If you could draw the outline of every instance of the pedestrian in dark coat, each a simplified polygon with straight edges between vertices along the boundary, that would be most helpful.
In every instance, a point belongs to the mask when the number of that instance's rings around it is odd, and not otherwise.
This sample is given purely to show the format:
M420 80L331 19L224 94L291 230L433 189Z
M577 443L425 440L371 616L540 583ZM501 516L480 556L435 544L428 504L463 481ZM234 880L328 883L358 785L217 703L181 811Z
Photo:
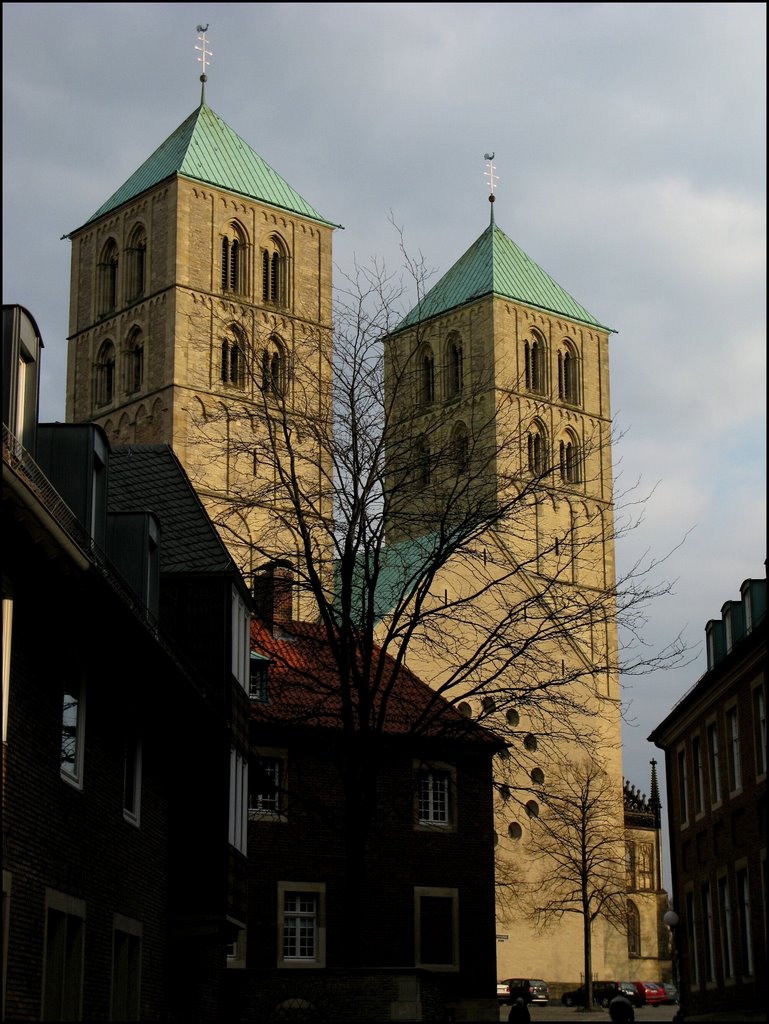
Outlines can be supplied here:
M612 1021L621 1023L624 1022L634 1022L635 1018L633 1005L625 996L620 993L611 1000L609 1004L609 1013Z
M529 1010L522 998L518 997L512 1006L507 1020L514 1023L518 1022L531 1022Z

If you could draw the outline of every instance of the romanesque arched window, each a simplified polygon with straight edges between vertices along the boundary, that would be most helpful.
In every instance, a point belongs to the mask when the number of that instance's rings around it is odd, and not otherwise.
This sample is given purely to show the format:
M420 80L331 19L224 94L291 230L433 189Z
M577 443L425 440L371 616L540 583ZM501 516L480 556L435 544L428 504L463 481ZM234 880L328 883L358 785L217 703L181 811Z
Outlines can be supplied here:
M532 332L531 338L527 339L524 344L524 358L525 386L527 390L538 393L545 393L545 346L544 339L536 332Z
M221 247L221 283L222 291L240 294L246 294L246 236L239 224L232 222L222 238Z
M538 476L543 475L547 469L547 458L546 435L543 427L538 423L534 423L529 429L527 436L527 459L529 471Z
M108 315L116 310L118 297L118 282L119 252L117 244L111 237L104 246L98 267L98 306L100 316Z
M285 395L287 380L286 359L284 347L279 339L273 335L262 353L262 379L261 386L264 393L276 397Z
M446 378L446 394L449 398L457 396L462 392L464 372L464 356L461 338L457 332L452 332L447 341Z
M272 235L262 253L262 284L263 300L268 303L280 306L287 306L289 293L288 280L288 268L289 264L287 247L279 236Z
M641 956L641 933L640 914L638 909L632 901L627 900L627 930L628 952L628 956Z
M432 457L429 441L424 437L420 437L417 442L416 449L416 465L415 465L417 485L421 488L429 486L432 479Z
M94 381L95 389L95 405L100 406L107 405L113 401L115 392L115 374L116 356L114 344L111 340L105 340L100 347L96 360Z
M146 253L147 245L145 228L141 225L137 225L131 234L126 252L126 299L130 302L142 297L146 289Z
M466 425L460 422L455 425L452 435L452 445L454 466L457 476L462 475L467 473L469 468L469 437Z
M241 388L245 387L247 370L247 347L245 339L241 331L233 325L221 345L221 381L225 384Z
M126 342L124 363L125 375L125 389L127 393L135 393L143 388L144 378L144 361L145 357L143 332L137 327L130 332Z
M421 351L418 362L418 376L419 404L424 406L433 404L435 399L435 362L432 350L429 346L425 346Z
M579 445L575 436L569 431L559 444L559 457L560 475L562 482L569 484L579 484L582 478L581 465L581 455Z
M558 389L559 399L570 404L579 404L579 363L576 350L571 342L567 340L561 346L558 352Z

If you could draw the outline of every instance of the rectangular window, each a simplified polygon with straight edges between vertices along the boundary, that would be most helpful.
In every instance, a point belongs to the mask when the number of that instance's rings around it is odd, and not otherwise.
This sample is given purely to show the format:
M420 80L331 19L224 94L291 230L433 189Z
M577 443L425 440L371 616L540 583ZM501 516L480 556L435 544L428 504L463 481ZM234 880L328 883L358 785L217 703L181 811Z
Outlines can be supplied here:
M111 1007L111 1020L117 1021L140 1020L141 969L142 947L142 926L140 922L125 918L121 915L114 915L113 932L112 988Z
M718 734L716 722L711 722L707 728L708 757L709 767L709 776L711 799L713 805L721 803L721 786L719 757Z
M415 966L441 970L457 970L459 966L458 945L458 890L426 887L415 887Z
M696 917L696 902L694 892L690 890L685 893L686 911L686 931L689 949L690 983L692 987L699 986L699 961L697 931L698 923Z
M46 902L42 1020L80 1020L82 1016L82 990L83 982L85 905L82 901L47 889Z
M678 770L678 782L679 802L680 822L682 826L688 824L688 782L687 775L686 754L684 749L680 749L677 756Z
M709 883L703 883L701 890L701 896L703 931L703 950L705 981L711 983L714 979L712 903Z
M232 587L232 613L231 617L232 641L231 670L233 675L244 690L248 690L249 683L250 625L250 616L248 610L237 589Z
M231 752L230 767L230 801L228 841L240 852L246 855L247 851L248 791L248 760L233 748Z
M450 827L453 823L453 772L450 768L420 766L417 772L417 820L420 825Z
M253 701L264 703L269 702L269 660L258 656L252 653L250 659L249 697Z
M754 975L754 970L750 905L750 898L748 874L747 869L743 868L736 871L737 906L738 914L741 973L743 977Z
M692 755L694 778L694 802L695 814L701 814L704 805L703 788L703 778L701 748L700 737L695 735L692 739Z
M640 890L654 890L654 865L653 846L648 843L639 843L637 847L636 863L637 871L637 888Z
M325 967L325 885L321 883L278 883L279 913L278 966L289 967Z
M725 875L718 878L719 910L719 921L721 937L721 950L724 975L725 979L734 978L734 963L732 941L733 926L728 879Z
M285 812L283 794L285 790L285 758L278 756L260 756L252 760L249 776L249 818L253 820L263 817L279 818Z
M730 792L734 792L741 789L742 783L740 749L738 712L737 707L732 707L726 713L728 753L729 784Z
M138 826L140 822L142 761L141 740L133 729L126 733L124 749L124 790L123 813L125 819Z
M765 686L761 683L753 691L753 719L756 772L757 776L761 776L766 773L767 765L767 740L765 694Z
M68 680L63 683L60 773L63 778L78 788L82 788L85 720L85 685L77 680Z

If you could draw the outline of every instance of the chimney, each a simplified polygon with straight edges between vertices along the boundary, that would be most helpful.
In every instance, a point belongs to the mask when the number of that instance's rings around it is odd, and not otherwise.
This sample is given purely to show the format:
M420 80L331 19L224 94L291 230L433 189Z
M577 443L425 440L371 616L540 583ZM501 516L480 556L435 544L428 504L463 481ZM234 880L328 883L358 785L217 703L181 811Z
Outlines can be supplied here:
M253 596L257 615L262 619L273 635L278 635L283 629L289 627L293 619L293 567L287 560L277 560L267 564L253 575Z

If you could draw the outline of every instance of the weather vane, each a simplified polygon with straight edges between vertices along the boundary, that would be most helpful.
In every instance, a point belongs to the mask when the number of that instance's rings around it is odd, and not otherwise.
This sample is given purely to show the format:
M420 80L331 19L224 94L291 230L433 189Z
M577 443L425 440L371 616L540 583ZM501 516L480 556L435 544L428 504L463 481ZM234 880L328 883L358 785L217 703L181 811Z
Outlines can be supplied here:
M212 57L212 52L208 48L208 43L205 33L207 32L209 25L204 25L198 24L197 29L199 34L198 40L201 45L196 45L195 49L201 53L197 58L198 62L201 62L203 66L203 72L199 78L202 84L201 95L201 105L204 101L204 96L205 82L207 81L206 68L211 62L208 58Z
M499 179L495 172L497 168L493 162L496 152L484 153L484 158L487 162L489 168L483 173L488 180L489 194L489 201L491 205L491 222L494 223L494 211L493 204L495 200L494 190L497 185Z

